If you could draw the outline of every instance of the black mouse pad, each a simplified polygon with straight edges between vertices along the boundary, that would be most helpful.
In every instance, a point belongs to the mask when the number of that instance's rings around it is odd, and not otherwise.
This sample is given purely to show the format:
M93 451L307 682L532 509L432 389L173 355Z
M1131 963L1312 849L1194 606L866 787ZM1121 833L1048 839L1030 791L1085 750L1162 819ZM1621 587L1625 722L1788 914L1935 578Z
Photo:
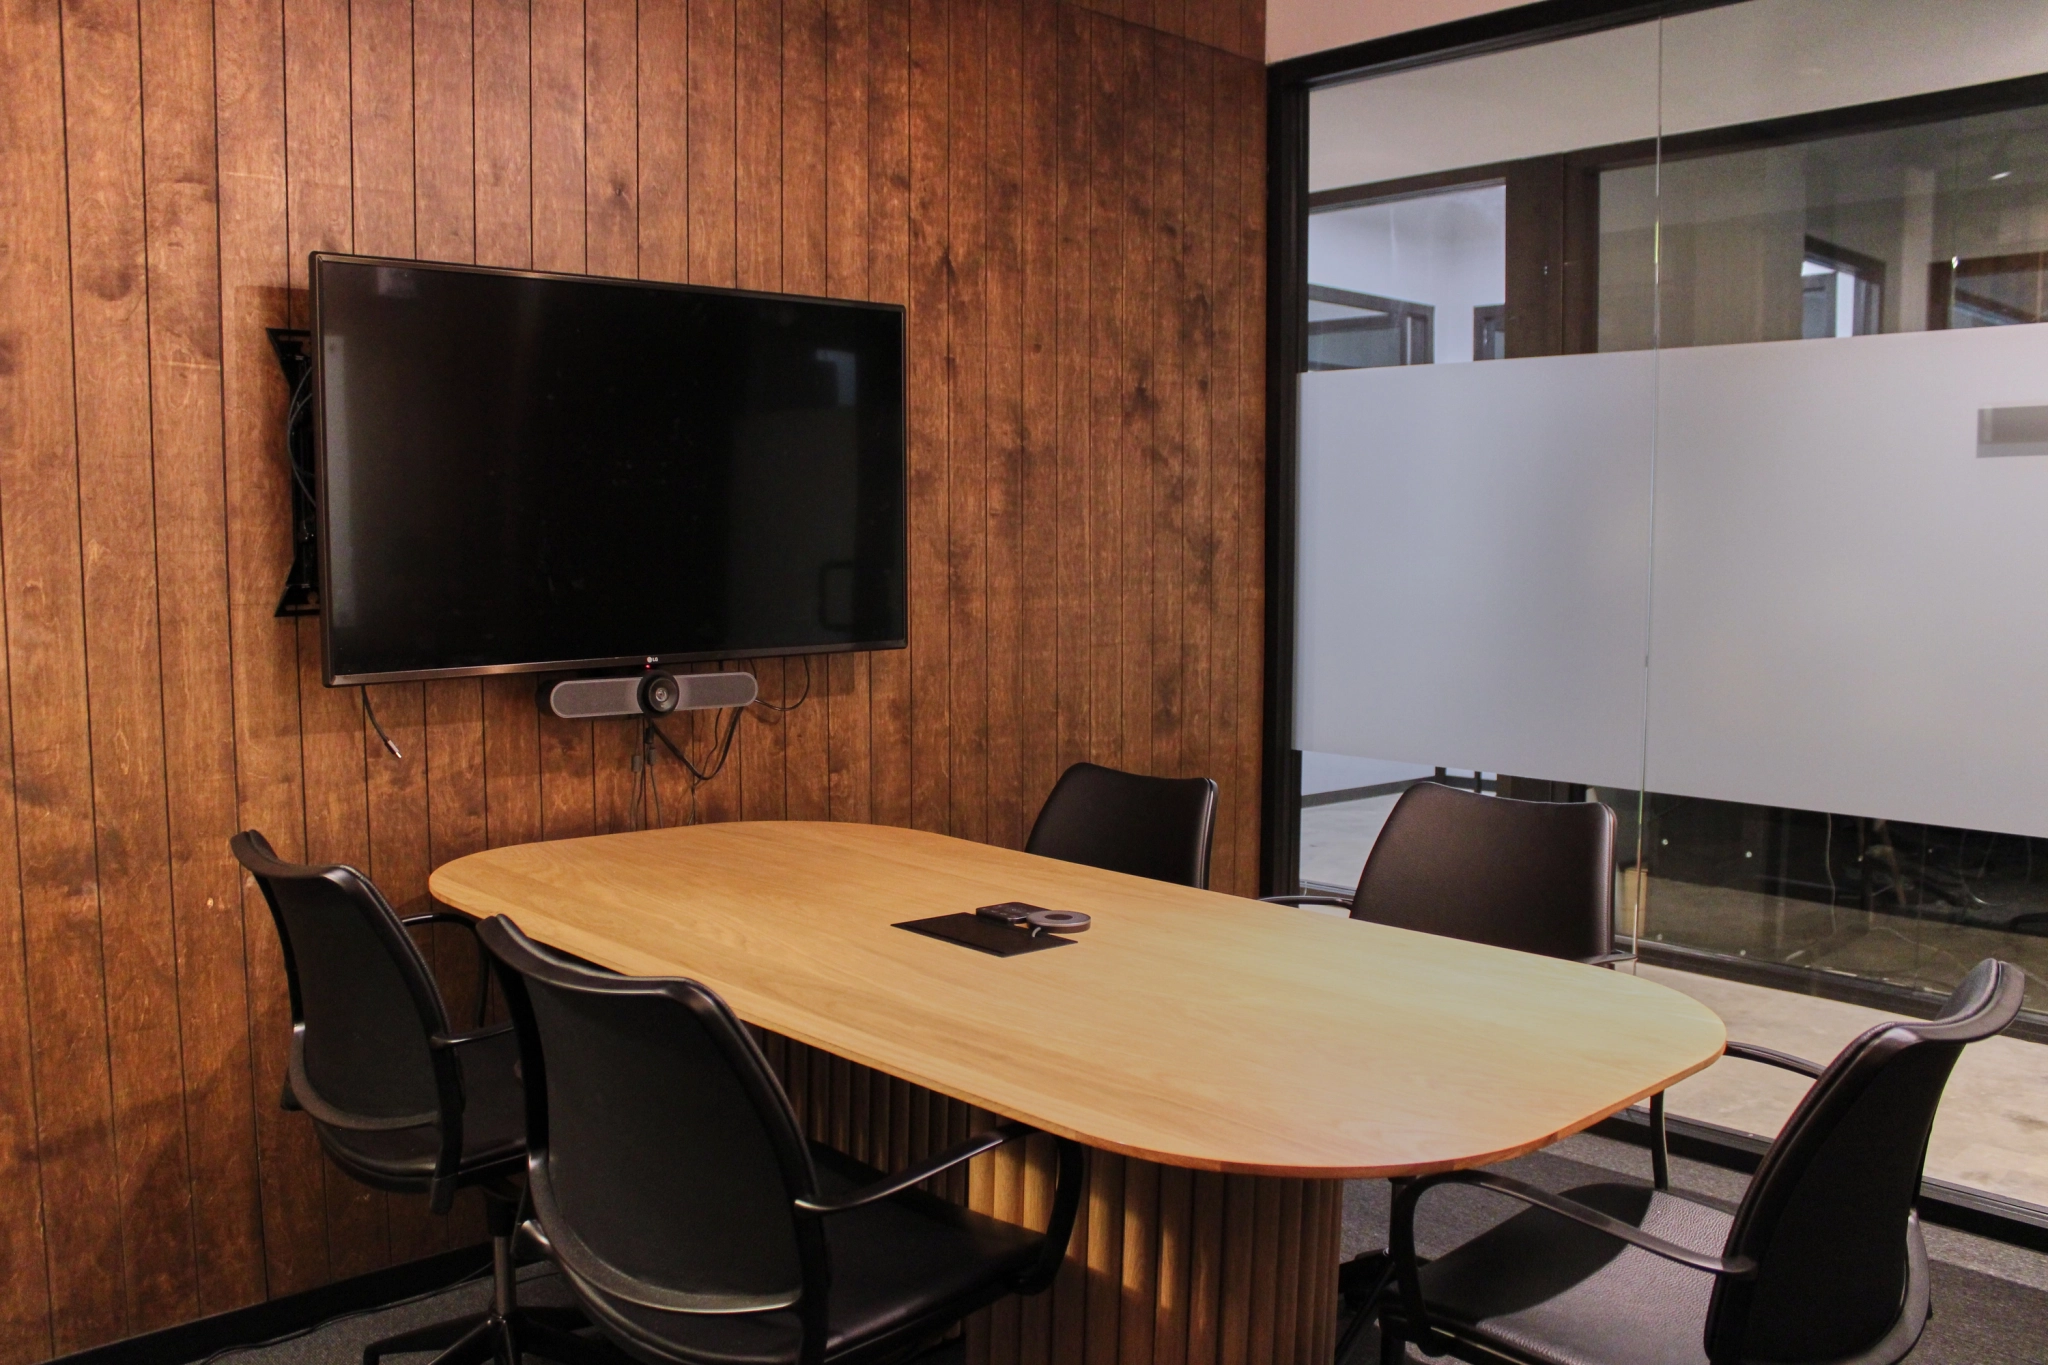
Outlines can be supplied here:
M1053 934L1032 934L997 923L970 913L958 913L897 923L894 927L955 943L1000 957L1014 956L1069 944L1070 940Z

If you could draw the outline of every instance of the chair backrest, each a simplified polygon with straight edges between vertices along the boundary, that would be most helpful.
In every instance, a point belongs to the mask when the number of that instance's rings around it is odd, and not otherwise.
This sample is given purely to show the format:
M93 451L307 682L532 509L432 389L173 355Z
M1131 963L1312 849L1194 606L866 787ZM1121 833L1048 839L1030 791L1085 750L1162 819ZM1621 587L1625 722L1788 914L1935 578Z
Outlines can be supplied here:
M1042 807L1024 848L1028 853L1198 888L1207 888L1217 788L1209 778L1178 779L1134 774L1086 762L1073 764L1062 775Z
M2022 1003L2025 976L2010 964L1987 958L1969 973L1935 1021L1880 1023L1847 1046L1816 1080L1763 1159L1732 1222L1724 1253L1752 1257L1760 1267L1755 1279L1719 1281L1708 1314L1705 1345L1711 1360L1834 1361L1855 1355L1882 1339L1898 1317L1908 1277L1908 1221L1920 1188L1928 1137L1947 1078L1964 1045L1996 1034L2012 1022Z
M251 830L233 836L230 849L259 885L272 914L283 953L293 1026L290 1080L294 1099L318 1121L351 1129L397 1128L441 1121L441 1098L428 1039L449 1031L446 1011L432 973L392 908L369 880L347 866L306 866L281 861L261 834Z
M1406 790L1390 813L1368 857L1352 905L1353 918L1556 957L1584 960L1612 950L1615 815L1599 802L1551 803L1492 797L1425 781Z
M793 1200L815 1196L815 1171L788 1099L751 1035L714 992L690 980L615 976L536 944L503 915L480 925L480 937L493 955L519 1040L526 1099L529 1188L536 1216L563 1266L595 1288L631 1302L682 1312L725 1313L776 1310L816 1299L829 1271L817 1218L798 1218Z

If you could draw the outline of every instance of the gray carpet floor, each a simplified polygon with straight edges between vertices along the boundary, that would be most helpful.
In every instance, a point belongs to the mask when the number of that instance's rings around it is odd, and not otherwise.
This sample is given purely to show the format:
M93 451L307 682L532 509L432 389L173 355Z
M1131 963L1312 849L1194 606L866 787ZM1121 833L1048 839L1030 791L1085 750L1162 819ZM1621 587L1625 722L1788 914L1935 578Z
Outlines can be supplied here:
M1936 1226L1925 1230L1933 1267L1934 1318L1910 1359L1911 1365L2048 1365L2048 1257ZM222 1365L358 1365L363 1346L376 1339L487 1307L489 1283L481 1278L425 1297L329 1323L293 1339L236 1349L213 1357ZM1582 1135L1500 1168L1553 1191L1616 1177L1647 1181L1648 1160L1641 1148ZM1418 1246L1423 1255L1439 1254L1516 1212L1522 1206L1482 1191L1448 1187L1431 1194L1418 1219ZM1385 1246L1389 1187L1383 1182L1359 1181L1347 1188L1343 1246L1346 1257ZM1731 1206L1741 1197L1747 1178L1713 1167L1674 1159L1671 1178L1674 1190ZM566 1305L570 1295L550 1266L528 1266L522 1273L520 1301L537 1306ZM919 1365L960 1365L961 1349L954 1343L930 1353ZM1377 1362L1376 1343L1368 1330L1349 1365ZM393 1357L394 1365L422 1365L427 1356Z

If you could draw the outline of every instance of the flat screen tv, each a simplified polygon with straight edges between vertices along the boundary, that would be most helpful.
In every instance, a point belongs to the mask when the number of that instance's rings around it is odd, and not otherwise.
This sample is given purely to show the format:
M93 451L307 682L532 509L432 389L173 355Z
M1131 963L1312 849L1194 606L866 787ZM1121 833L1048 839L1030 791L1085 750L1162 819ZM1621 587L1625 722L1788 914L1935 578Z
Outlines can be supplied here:
M316 253L311 262L318 522L325 681L334 685L508 672L564 671L767 655L902 647L906 641L904 312L898 306Z

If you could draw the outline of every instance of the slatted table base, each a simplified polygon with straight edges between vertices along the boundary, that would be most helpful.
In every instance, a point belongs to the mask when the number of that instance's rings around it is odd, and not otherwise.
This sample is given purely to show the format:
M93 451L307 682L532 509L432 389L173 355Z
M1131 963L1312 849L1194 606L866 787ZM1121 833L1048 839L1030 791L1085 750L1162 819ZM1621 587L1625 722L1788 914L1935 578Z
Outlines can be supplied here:
M968 1322L968 1365L1327 1365L1334 1350L1342 1192L1341 1181L1218 1175L1091 1151L1088 1188L1063 1271L1052 1290L1029 1300L1007 1299ZM963 1103L765 1031L759 1035L811 1137L881 1169L897 1169L963 1139L994 1118ZM936 1181L937 1192L997 1218L1041 1228L1049 1215L1053 1183L1051 1141L1037 1138L975 1160Z

